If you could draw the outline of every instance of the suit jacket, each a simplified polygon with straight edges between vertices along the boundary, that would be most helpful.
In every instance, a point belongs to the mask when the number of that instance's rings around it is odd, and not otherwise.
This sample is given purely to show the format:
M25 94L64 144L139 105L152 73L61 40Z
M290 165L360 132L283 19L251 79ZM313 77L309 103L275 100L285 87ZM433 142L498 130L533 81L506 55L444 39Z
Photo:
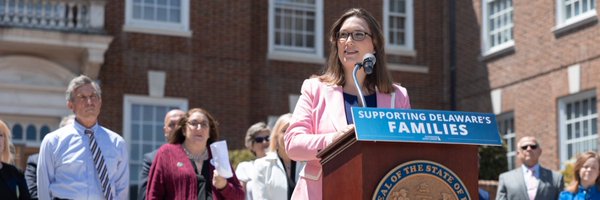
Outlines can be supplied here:
M257 159L254 163L257 173L253 187L253 200L261 200L265 199L274 200L276 199L281 200L288 199L288 183L287 176L283 164L280 160L278 154L275 152L268 152L265 157ZM304 162L296 162L295 175L295 181L297 182L299 178L299 174L304 165Z
M296 185L292 199L322 199L322 181L321 177L322 167L319 160L316 156L318 152L332 143L336 131L344 129L347 125L344 106L343 89L341 86L328 84L322 82L317 78L312 78L304 81L301 91L301 95L296 106L288 129L285 135L285 144L286 150L290 158L297 161L307 161L306 165L300 174L301 178ZM409 98L406 89L398 85L394 85L394 93L388 94L377 92L377 107L382 108L410 108Z
M148 180L148 175L153 161L156 156L158 149L155 150L149 153L144 154L143 167L142 165L141 178L140 176L141 182L138 194L138 199L143 200L147 199L146 198L146 191Z
M497 191L496 200L506 200L529 199L529 195L528 195L522 167L519 167L515 169L501 174L499 178L499 182ZM564 187L563 176L559 173L547 169L540 166L539 175L540 180L535 199L538 200L549 200L558 199L560 193Z
M37 175L36 170L37 172L37 166L38 158L39 154L33 154L28 157L26 169L25 174L25 178L28 188L31 199L38 199L37 190Z

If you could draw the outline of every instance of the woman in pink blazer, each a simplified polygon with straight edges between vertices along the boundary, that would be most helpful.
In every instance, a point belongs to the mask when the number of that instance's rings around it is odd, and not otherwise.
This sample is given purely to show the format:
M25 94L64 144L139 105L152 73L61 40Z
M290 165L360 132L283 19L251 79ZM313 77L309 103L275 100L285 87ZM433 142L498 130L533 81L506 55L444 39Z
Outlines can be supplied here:
M384 43L381 27L371 14L361 8L354 8L345 12L334 24L329 34L330 42L330 56L325 70L322 75L305 80L302 86L301 95L294 111L291 123L285 135L285 145L287 153L291 159L298 161L305 161L306 165L300 174L300 178L293 193L292 199L322 199L322 167L316 155L322 149L328 146L345 132L354 128L350 113L350 107L359 106L358 99L358 91L354 85L352 75L354 65L362 61L365 54L370 53L374 54L377 61L372 74L367 75L363 69L359 70L357 76L358 81L362 87L362 92L365 96L366 103L369 107L390 108L410 108L409 98L406 89L394 83L386 66Z

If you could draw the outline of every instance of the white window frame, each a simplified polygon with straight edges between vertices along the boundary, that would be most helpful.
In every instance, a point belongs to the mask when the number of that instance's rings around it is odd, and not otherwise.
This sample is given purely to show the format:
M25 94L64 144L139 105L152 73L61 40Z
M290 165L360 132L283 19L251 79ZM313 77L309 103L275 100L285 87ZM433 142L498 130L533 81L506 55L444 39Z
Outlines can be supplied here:
M123 135L128 144L129 153L132 157L132 148L131 119L131 110L133 104L151 105L158 106L175 106L180 108L183 110L188 110L188 100L181 98L170 98L154 97L134 95L124 95L123 112ZM130 176L130 185L139 185L139 179L131 179L131 177L138 177L139 173L134 175ZM141 160L136 160L130 159L129 165L135 164L143 166L143 156ZM150 152L140 152L142 155Z
M556 0L556 23L555 32L562 32L574 28L592 21L597 20L597 13L596 9L597 5L597 2L594 2L594 7L587 11L579 14L568 19L566 17L566 7L565 0ZM581 0L571 0L579 2L581 7ZM586 2L591 2L596 0L586 0Z
M414 5L413 0L405 0L406 13L390 13L390 0L384 0L383 11L383 24L384 38L386 38L386 42L385 46L387 54L396 55L412 56L416 56L416 52L414 48ZM390 16L402 16L406 19L404 28L405 32L405 45L392 44L390 38L388 34L390 31Z
M499 0L482 0L482 32L481 30L482 36L481 35L482 40L481 47L484 57L503 52L514 47L515 43L514 42L514 32L511 34L513 35L510 41L505 42L492 47L490 39L489 22L490 16L488 15L489 3ZM514 4L513 4L509 11L513 13L513 18L514 18ZM514 30L514 19L511 19L512 23L510 28Z
M189 12L190 6L190 0L181 0L180 4L181 6L181 17L180 15L181 23L172 23L138 19L133 19L133 0L126 0L125 13L125 24L123 30L127 32L133 32L173 36L188 37L192 37L192 32L189 25L190 21L190 16Z
M567 120L566 111L567 113L567 104L592 98L597 96L594 89L590 91L583 92L576 94L559 99L558 106L559 139L559 143L561 168L564 168L564 163L572 158L567 156L568 150L568 144L575 142L587 141L591 141L591 147L595 146L596 150L598 149L598 133L594 134L591 134L592 128L591 129L592 124L591 122L594 117L597 121L598 116L597 109L597 105L592 105L590 101L589 105L596 106L596 113L585 116L581 116L578 118L574 118ZM586 120L591 120L588 124L590 133L588 136L584 136L567 141L567 124L571 123L575 123L579 121L584 121ZM582 151L593 150L593 149L582 150ZM577 154L575 151L573 157Z
M314 47L314 52L297 52L293 51L283 48L278 48L275 44L275 8L276 0L269 0L268 19L268 53L267 57L271 60L278 60L298 62L321 64L325 63L325 59L323 51L323 40L324 36L323 31L323 0L315 0L315 19L314 28L315 32Z
M506 143L507 151L506 153L508 169L509 170L516 168L516 162L511 162L511 160L516 161L517 150L518 146L516 139L516 133L514 119L514 112L507 112L497 116L497 120L500 133L502 138ZM505 125L507 121L512 124L512 129L508 129Z

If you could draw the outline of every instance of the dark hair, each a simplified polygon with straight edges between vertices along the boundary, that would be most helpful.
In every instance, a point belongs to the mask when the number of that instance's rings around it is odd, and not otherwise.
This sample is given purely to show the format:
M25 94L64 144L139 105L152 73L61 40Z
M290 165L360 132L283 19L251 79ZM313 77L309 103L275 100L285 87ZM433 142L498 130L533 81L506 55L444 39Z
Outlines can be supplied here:
M579 173L584 164L588 159L595 158L599 164L600 166L600 157L597 153L590 151L589 152L585 152L578 155L574 167L574 173L573 175L575 179L573 181L571 185L565 189L572 193L576 193L578 192L578 188L581 183L581 178L579 175ZM595 181L596 185L600 186L600 178L597 177Z
M207 143L207 146L218 140L219 136L219 130L218 128L219 124L211 114L207 111L201 108L193 108L186 113L179 122L177 128L173 133L169 135L168 142L172 144L181 144L186 140L184 133L187 127L186 125L191 115L196 112L204 114L207 117L210 129L209 136Z
M337 34L346 20L351 17L357 17L363 19L367 23L370 30L377 62L373 69L373 73L366 76L364 86L370 91L375 91L376 86L379 92L388 93L388 94L394 92L392 79L386 65L385 41L383 37L383 33L380 25L372 15L364 9L360 8L351 8L344 13L333 25L329 33L330 51L327 64L323 73L319 78L321 81L343 86L347 80L344 76L343 66L339 59L338 54L337 43L338 41Z

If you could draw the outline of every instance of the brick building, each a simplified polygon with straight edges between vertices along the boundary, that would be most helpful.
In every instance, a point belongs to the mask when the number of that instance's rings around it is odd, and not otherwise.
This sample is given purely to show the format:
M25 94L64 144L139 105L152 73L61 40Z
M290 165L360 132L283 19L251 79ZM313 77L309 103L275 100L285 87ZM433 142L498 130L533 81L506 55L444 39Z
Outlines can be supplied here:
M508 152L509 170L521 165L515 160L517 139L528 134L537 137L543 149L543 153L540 159L541 165L554 170L562 170L565 162L581 151L598 151L597 110L597 89L600 85L600 27L598 23L596 0L552 1L523 1L501 0L475 1L457 1L457 42L459 71L457 96L459 109L487 112L491 111L497 114L501 135L505 140ZM485 85L490 87L481 89L480 85Z
M17 166L24 167L26 156L37 152L43 136L58 127L60 119L71 112L65 107L64 92L69 80L79 74L86 74L101 83L103 104L100 119L101 124L123 135L129 145L132 189L137 187L142 154L152 150L164 143L162 131L164 113L169 109L202 107L211 112L221 124L221 137L227 140L231 149L243 148L243 137L248 126L259 121L271 121L281 114L292 111L303 80L320 71L327 57L329 44L326 36L331 24L349 7L362 7L372 12L382 24L387 40L386 49L389 66L395 79L408 89L414 108L431 109L449 109L450 95L449 73L448 6L445 1L438 3L408 0L363 1L323 0L291 1L265 0L252 1L130 0L63 1L53 0L30 1L22 0L0 0L0 118L8 123L13 132L17 155Z

